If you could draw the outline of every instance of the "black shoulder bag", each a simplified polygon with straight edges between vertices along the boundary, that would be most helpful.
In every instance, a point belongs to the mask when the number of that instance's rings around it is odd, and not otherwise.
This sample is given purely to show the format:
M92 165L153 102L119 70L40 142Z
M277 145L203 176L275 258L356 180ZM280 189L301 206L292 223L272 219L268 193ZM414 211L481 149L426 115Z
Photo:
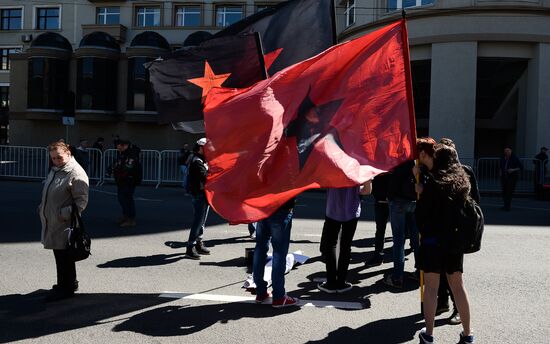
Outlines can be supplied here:
M72 210L71 223L69 237L69 244L68 248L70 256L76 261L80 261L88 258L91 253L90 251L91 245L91 240L84 228L84 225L76 204L72 203Z

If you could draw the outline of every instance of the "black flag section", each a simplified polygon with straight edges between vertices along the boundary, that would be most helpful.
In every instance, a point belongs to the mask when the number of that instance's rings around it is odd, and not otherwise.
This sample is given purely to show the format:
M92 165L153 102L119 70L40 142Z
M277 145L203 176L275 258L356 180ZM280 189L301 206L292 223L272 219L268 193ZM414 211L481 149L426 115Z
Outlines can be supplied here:
M204 132L202 102L211 88L216 87L242 88L252 86L255 82L267 78L259 36L256 32L255 34L215 38L204 42L198 46L185 48L148 64L148 68L156 105L161 123L176 122L175 126L182 130L195 133Z
M268 74L271 75L289 66L314 56L330 47L336 43L336 39L333 0L291 0L263 10L236 23L215 34L214 37L223 37L245 33L260 32Z

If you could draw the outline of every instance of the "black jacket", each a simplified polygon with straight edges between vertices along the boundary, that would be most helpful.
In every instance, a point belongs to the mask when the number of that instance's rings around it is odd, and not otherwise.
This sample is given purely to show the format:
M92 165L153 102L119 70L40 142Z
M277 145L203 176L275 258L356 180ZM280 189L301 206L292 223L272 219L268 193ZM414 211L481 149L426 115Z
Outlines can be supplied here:
M115 180L118 185L137 185L141 184L143 171L139 159L139 157L141 150L140 148L134 145L130 145L125 151L119 153L116 161L113 167L113 172Z
M195 153L193 157L189 166L188 182L189 188L189 193L194 196L204 195L206 181L208 174L208 166L206 162L205 158L202 154Z
M471 167L467 165L462 165L463 168L469 178L471 188L470 191L470 197L475 200L479 205L480 203L480 193L479 191L477 179Z
M412 201L416 200L416 191L415 189L416 179L412 172L415 162L412 160L403 163L394 168L390 176L389 181L389 190L388 195L390 201L399 199Z
M389 184L391 176L391 173L385 173L376 176L372 182L372 194L374 198L377 202L387 202L388 200Z

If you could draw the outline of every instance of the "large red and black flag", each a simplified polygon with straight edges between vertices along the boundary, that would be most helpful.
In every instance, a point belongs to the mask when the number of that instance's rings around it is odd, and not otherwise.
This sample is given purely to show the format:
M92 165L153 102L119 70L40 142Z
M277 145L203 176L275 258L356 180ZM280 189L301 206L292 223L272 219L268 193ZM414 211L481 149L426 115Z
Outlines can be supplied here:
M205 103L205 125L208 141L205 151L209 166L209 175L206 186L207 200L217 212L232 223L254 222L266 218L289 199L308 189L326 187L346 187L360 184L412 157L415 143L415 127L406 26L403 20L346 43L334 47L312 58L290 67L268 79L242 90L216 88L210 92ZM238 113L238 120L228 114Z
M223 37L245 33L260 32L268 75L272 75L285 68L321 53L336 43L335 21L333 0L290 0L265 9L234 24L217 33L213 37Z
M251 86L256 82L267 77L258 33L244 35L230 36L213 39L204 42L198 46L188 47L150 63L148 67L150 78L159 117L159 122L164 123L173 122L182 130L194 133L204 133L203 112L203 102L209 90L213 87L241 88ZM227 114L232 118L238 114Z

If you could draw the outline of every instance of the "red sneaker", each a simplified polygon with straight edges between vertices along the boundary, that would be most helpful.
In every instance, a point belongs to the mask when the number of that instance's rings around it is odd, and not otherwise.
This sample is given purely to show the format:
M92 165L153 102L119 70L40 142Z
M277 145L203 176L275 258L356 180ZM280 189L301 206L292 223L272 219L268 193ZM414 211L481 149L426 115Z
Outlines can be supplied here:
M298 298L294 298L290 296L286 295L285 294L282 298L275 300L273 300L272 305L273 308L282 308L291 306L298 305Z
M267 292L263 295L257 295L255 301L258 304L267 304L271 298L271 293Z

